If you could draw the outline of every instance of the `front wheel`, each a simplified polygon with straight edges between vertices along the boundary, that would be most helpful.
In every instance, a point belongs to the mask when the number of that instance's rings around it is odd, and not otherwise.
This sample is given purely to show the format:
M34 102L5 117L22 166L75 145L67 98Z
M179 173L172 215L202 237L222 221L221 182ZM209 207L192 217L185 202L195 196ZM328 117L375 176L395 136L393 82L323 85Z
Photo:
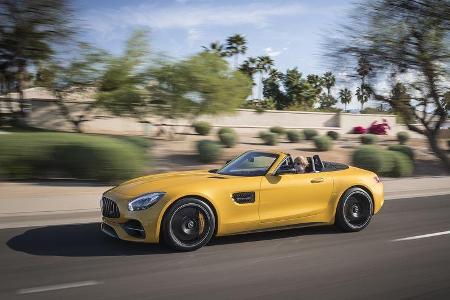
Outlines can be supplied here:
M337 227L346 232L354 232L359 231L367 227L371 220L373 211L373 201L370 195L364 190L360 188L351 188L345 192L338 205L336 212L336 223Z
M209 242L213 235L215 230L216 222L214 214L210 206L203 201L195 198L185 198L178 201L172 206L169 208L163 219L161 232L164 243L171 248L181 251L190 251L195 250L203 246Z

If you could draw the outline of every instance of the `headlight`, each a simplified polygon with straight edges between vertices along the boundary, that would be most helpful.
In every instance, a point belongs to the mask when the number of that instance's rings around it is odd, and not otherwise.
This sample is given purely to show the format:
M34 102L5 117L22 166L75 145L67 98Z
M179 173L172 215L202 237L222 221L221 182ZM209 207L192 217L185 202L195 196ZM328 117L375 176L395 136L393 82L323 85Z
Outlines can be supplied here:
M144 210L150 207L160 200L165 194L164 192L152 192L154 193L150 193L140 196L128 203L128 210L131 211L135 211Z

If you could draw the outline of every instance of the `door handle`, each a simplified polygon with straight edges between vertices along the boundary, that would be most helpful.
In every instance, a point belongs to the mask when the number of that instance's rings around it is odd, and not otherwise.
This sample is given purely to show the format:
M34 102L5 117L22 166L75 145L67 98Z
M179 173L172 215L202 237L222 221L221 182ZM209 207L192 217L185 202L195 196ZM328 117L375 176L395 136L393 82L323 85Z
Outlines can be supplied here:
M315 178L311 180L311 183L320 183L324 181L324 178Z

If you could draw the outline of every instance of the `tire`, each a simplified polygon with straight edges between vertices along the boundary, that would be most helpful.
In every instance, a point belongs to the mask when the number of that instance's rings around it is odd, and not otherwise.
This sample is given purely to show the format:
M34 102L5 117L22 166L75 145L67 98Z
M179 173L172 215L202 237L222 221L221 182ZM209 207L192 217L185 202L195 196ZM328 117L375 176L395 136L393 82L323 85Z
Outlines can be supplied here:
M165 214L162 223L162 233L161 231L162 240L167 246L175 250L182 251L192 251L202 247L210 241L214 234L216 225L216 221L215 216L210 206L200 199L192 198L184 198L174 203Z
M360 188L349 188L343 195L340 200L336 210L335 225L344 232L357 232L367 227L371 220L373 213L373 199L366 191Z

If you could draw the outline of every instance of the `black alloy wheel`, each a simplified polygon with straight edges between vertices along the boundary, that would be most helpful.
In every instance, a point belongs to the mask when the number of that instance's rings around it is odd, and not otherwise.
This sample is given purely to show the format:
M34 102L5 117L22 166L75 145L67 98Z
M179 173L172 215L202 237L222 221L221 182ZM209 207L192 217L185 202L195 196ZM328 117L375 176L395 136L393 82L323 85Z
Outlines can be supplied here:
M352 232L359 231L365 228L370 223L373 213L373 201L370 195L364 190L360 188L351 188L345 192L340 201L337 208L336 213L336 220L335 224L342 230L348 232Z
M176 250L185 251L190 251L198 249L207 243L213 236L216 224L214 213L210 207L203 201L193 198L185 198L178 201L172 206L169 208L163 219L162 234L163 241L170 247Z

